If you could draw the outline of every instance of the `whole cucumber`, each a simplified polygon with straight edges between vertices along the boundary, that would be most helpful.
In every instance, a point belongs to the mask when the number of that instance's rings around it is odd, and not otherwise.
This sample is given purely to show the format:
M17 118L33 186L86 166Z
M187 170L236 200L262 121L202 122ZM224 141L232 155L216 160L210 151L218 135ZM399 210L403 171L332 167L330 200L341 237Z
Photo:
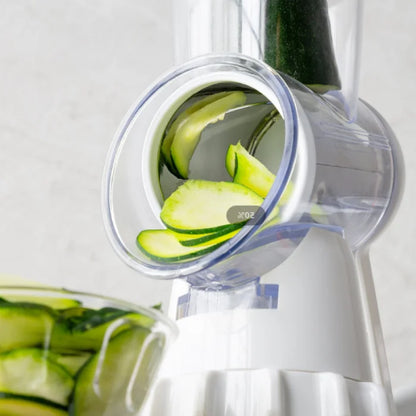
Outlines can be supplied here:
M266 7L266 25L265 62L274 68L287 74L318 92L323 93L329 90L341 88L341 84L333 48L327 0L267 0Z

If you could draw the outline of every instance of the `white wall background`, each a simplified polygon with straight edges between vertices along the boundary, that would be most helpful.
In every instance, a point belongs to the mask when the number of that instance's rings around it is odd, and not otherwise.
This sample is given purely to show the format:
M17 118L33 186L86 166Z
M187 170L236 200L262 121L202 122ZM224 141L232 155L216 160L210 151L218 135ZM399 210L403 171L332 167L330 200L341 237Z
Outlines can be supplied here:
M152 281L138 275L121 263L110 247L103 230L100 208L100 182L106 152L117 126L130 105L152 80L171 66L173 62L171 12L172 0L139 1L127 0L0 0L0 272L18 275L46 283L121 297L148 305L166 300L170 283ZM414 181L416 177L416 78L416 11L414 0L366 0L361 83L361 96L377 108L391 124L401 142L407 169L407 187L399 213L389 228L373 246L372 256L376 286L394 389L416 382L416 258L415 243L416 233Z

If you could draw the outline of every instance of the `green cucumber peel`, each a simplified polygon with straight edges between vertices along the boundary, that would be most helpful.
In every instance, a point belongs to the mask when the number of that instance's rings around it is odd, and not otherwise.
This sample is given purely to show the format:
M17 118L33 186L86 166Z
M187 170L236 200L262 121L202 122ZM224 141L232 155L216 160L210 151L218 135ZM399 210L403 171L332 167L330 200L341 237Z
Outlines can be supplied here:
M149 257L154 260L165 262L174 262L186 260L198 257L213 251L224 243L223 242L215 244L206 243L197 247L193 246L187 247L181 244L181 243L177 238L177 234L171 230L166 229L164 230L143 230L137 237L137 244L140 250Z
M340 89L341 85L333 47L327 0L268 0L266 7L266 29L265 62L274 68L287 74L318 92L323 93L331 89Z
M189 234L187 239L182 239L183 234L178 234L178 239L181 244L188 247L192 247L199 246L203 245L207 243L212 244L223 243L227 241L233 237L239 232L242 227L243 226L230 232L227 229L219 231L219 232L202 235L196 238L189 238Z

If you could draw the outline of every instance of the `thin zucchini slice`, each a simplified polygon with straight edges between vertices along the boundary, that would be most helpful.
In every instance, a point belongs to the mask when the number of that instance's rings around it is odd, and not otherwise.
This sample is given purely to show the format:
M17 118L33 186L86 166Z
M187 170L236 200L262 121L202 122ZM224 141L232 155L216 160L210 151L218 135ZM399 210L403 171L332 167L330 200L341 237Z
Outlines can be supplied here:
M268 170L258 159L248 153L248 151L239 143L236 145L230 145L226 157L226 166L228 173L232 172L233 180L234 182L245 186L252 190L265 199L273 184L276 176ZM289 181L279 201L279 205L286 204L293 191L293 183Z
M17 348L37 346L46 346L50 337L55 320L55 315L54 311L46 306L20 302L19 303L0 301L0 352L11 350Z
M105 336L108 335L108 331L111 330L111 337L132 326L142 326L148 328L152 326L154 322L152 318L133 312L112 308L104 308L97 310L82 308L73 308L63 311L53 330L50 343L52 349L60 351L65 350L90 351L94 352L100 349ZM118 320L119 324L114 326L113 323Z
M181 112L168 128L165 133L161 146L161 153L167 166L171 172L176 176L177 172L173 164L171 157L171 146L176 133L178 129L186 120L189 116L206 105L211 103L225 96L230 94L230 92L219 92L221 93L212 94L205 97L201 98L191 105L185 110Z
M180 261L200 256L208 253L214 250L225 241L214 243L206 242L205 244L197 246L184 246L177 238L177 233L166 229L164 230L145 230L140 233L137 238L138 247L148 256L153 259L163 261Z
M160 359L164 344L164 339L144 328L133 328L119 334L109 342L106 349L96 354L82 369L78 375L74 392L73 399L70 409L70 414L74 416L92 416L136 414L140 408L148 389Z
M265 198L272 187L275 177L269 170L256 159L249 154L245 155L236 152L235 157L235 173L233 181L247 187L255 192L262 197Z
M230 223L227 219L227 211L234 206L260 206L264 199L246 187L239 184L227 182L214 182L202 180L189 180L182 185L166 199L160 215L161 219L169 229L182 233L193 233L197 234L214 232L226 229L230 232L241 227L244 222Z
M245 148L239 143L233 148L230 145L226 158L227 170L231 171L234 169L233 179L235 183L238 183L248 187L262 197L265 198L270 190L275 179L275 175L271 172L257 159L249 154ZM232 163L232 154L234 154L234 163Z
M219 231L208 233L204 233L198 234L194 233L190 234L190 233L173 232L176 238L182 245L187 246L191 246L205 243L218 238L226 234L231 234L227 229L224 229Z
M233 179L235 174L236 160L237 146L239 145L241 146L240 142L236 145L230 145L227 151L226 156L225 163L226 169L229 175L230 175Z
M61 354L49 352L49 358L54 362L64 368L71 376L75 376L80 369L88 360L92 354L84 352L80 352L76 354Z
M68 405L70 395L74 386L74 381L70 374L62 367L49 359L48 352L40 349L31 348L29 349L20 349L5 353L0 354L0 391L4 392L29 396L38 397L63 405Z
M55 403L45 400L33 397L29 397L18 395L16 395L0 392L0 415L3 416L69 416L66 408Z
M236 235L241 229L237 229L230 232L225 233L223 230L217 233L212 233L203 235L199 235L199 237L195 238L189 238L189 236L194 236L191 234L186 234L187 238L183 239L184 234L177 233L177 238L182 245L188 247L195 247L195 248L203 246L207 244L214 245L221 243L223 243L227 241Z
M179 175L184 179L188 178L189 164L196 147L199 142L201 133L206 126L224 118L227 111L233 108L243 105L246 101L246 97L244 93L240 91L235 91L209 104L194 112L181 123L177 130L171 146L171 155L172 161Z

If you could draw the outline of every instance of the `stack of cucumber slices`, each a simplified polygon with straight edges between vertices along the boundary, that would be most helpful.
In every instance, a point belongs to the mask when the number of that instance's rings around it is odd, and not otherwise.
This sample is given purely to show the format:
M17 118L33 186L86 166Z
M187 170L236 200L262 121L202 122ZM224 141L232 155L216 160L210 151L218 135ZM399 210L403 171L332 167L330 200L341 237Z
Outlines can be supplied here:
M160 215L161 220L167 228L142 230L137 237L137 244L140 250L151 259L162 262L178 262L196 258L213 251L235 236L248 221L242 215L231 218L227 215L233 207L250 207L256 211L262 204L276 177L260 161L250 154L240 143L230 145L225 156L226 169L232 178L232 182L197 179L188 179L190 161L200 138L202 130L209 124L223 119L226 111L243 105L246 101L245 94L240 91L216 93L198 100L179 115L169 127L162 142L160 151L162 159L172 174L187 181L175 190L164 202Z
M164 339L152 333L153 319L138 313L114 308L91 309L72 299L43 298L38 301L7 300L0 298L0 416L107 416L134 414L139 410L163 348Z

